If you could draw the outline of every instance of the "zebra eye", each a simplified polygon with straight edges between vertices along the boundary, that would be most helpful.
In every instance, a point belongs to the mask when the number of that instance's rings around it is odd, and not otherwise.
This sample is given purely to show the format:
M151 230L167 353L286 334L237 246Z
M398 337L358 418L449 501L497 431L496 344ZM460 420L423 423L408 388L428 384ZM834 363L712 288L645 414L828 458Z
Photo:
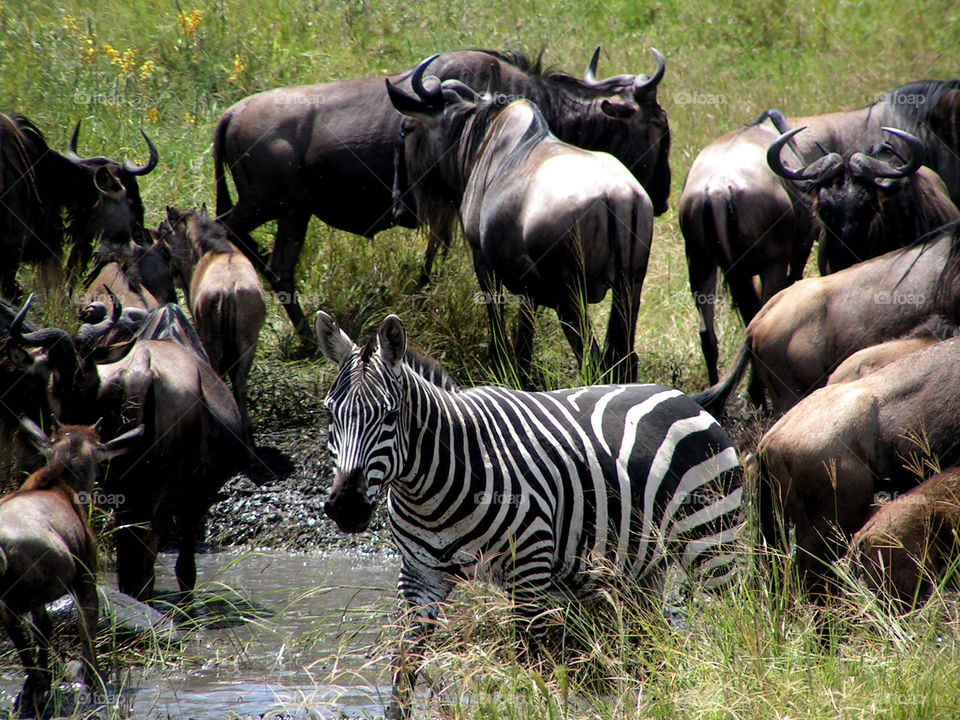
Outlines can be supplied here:
M399 415L399 410L394 409L386 412L384 419L384 423L395 423Z

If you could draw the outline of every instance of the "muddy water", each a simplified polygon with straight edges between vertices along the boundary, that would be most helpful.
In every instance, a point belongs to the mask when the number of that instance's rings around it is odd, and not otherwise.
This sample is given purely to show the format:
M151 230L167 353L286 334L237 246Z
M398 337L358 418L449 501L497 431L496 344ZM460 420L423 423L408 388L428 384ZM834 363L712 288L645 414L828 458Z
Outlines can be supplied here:
M134 668L126 673L113 700L133 718L187 718L208 719L276 717L370 717L381 714L389 691L386 659L374 653L384 645L380 630L392 620L399 559L386 553L366 554L348 550L327 555L299 555L271 552L213 553L197 555L200 604L195 613L205 628L185 632L181 659L164 668ZM161 555L157 564L159 590L175 588L173 555ZM16 678L4 671L0 690L8 698L17 693ZM214 598L230 598L229 604Z

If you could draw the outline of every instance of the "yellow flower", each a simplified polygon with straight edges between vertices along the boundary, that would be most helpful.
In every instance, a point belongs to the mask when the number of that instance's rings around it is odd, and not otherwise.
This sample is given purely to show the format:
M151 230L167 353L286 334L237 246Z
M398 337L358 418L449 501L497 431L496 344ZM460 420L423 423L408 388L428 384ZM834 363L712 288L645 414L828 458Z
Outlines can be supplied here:
M202 20L202 15L201 11L195 9L188 14L186 11L181 10L178 14L178 19L183 35L188 37L194 35L198 26Z
M105 53L110 60L111 64L119 65L121 61L121 56L120 52L108 44L104 44L103 48Z
M69 30L76 30L76 23L74 18L69 14L64 14L63 18L65 26ZM2 11L2 5L0 5L0 11Z
M146 120L154 124L158 123L159 118L158 116L158 112L156 107L149 107L145 112L145 116Z
M196 125L196 118L191 112L187 111L185 113L185 120L186 124L191 125Z
M155 69L155 63L151 60L146 60L141 66L139 76L140 80L146 80L154 73Z
M233 74L228 78L229 82L235 82L238 80L239 76L247 67L245 63L243 63L239 55L237 53L234 60L234 67Z

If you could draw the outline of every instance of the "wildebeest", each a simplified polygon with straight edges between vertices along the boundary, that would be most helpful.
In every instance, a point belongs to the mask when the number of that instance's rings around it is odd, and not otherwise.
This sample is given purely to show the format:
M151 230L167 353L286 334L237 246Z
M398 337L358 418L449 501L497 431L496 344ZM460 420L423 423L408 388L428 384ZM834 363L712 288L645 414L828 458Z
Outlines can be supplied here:
M77 608L84 661L83 674L86 685L91 692L99 691L99 680L93 640L98 622L98 599L96 586L97 556L96 538L89 524L85 505L93 494L97 464L127 451L141 439L143 427L136 428L103 444L95 426L55 426L49 436L30 420L23 419L23 429L47 459L47 465L28 477L19 490L0 498L0 620L16 648L27 675L21 694L17 701L21 717L44 717L44 706L51 682L50 649L52 625L44 605L70 593ZM21 616L31 612L36 633L32 632ZM34 652L31 636L35 636L38 649Z
M222 375L230 377L232 389L241 415L247 444L252 448L253 440L247 409L247 381L266 311L263 288L252 264L228 239L226 228L220 223L207 217L205 205L198 211L181 211L168 207L166 219L160 226L161 241L169 250L171 270L176 281L185 292L197 329L213 368Z
M310 218L314 215L333 227L369 237L391 226L415 227L423 221L431 225L431 237L421 282L426 281L437 243L447 243L456 221L455 207L442 201L429 208L419 206L408 190L418 187L422 178L406 175L399 142L402 118L389 103L382 78L366 78L318 85L282 88L248 97L228 109L217 124L213 146L217 187L217 213L238 246L268 278L305 343L313 343L295 292L294 271ZM519 53L472 50L441 53L431 65L431 73L442 79L457 78L477 88L487 88L494 72L500 80L488 89L505 97L526 97L539 105L551 130L563 140L587 149L608 151L622 161L650 195L656 215L666 210L669 187L669 131L666 115L655 96L666 63L656 52L657 69L652 77L627 75L596 79L597 48L583 81L561 72L546 73ZM271 219L277 219L277 233L269 260L264 260L248 232ZM239 195L235 205L230 202L225 169L229 168ZM409 90L409 71L388 78L403 90ZM394 213L394 178L399 182L395 191L405 199Z
M960 459L957 437L960 430L960 338L955 337L935 344L889 364L857 380L820 388L794 406L765 433L757 447L761 479L761 527L768 542L779 544L781 537L775 530L774 508L781 507L785 520L796 529L796 562L809 588L817 588L825 572L824 563L841 556L849 539L873 513L876 494L902 495L920 482L916 467L927 452L942 466L956 464Z
M926 600L952 567L954 571L951 584L956 586L958 582L955 560L958 556L958 534L960 530L960 468L954 467L933 476L905 494L883 503L853 538L849 552L855 570L881 598L890 601L899 609L909 609Z
M652 239L653 211L649 197L630 172L615 157L566 144L551 133L538 107L525 99L504 104L496 95L479 95L461 81L421 76L434 57L426 59L412 74L413 97L387 82L392 103L404 114L416 120L407 137L417 150L406 154L409 176L436 176L427 187L442 184L458 205L464 233L472 251L477 278L485 297L491 328L491 359L498 372L512 364L505 340L503 288L522 297L514 349L520 379L528 381L532 350L534 313L537 306L554 307L569 343L580 361L591 354L584 342L592 343L584 304L600 302L612 286L613 296L602 366L629 382L635 378L634 332Z
M143 222L143 209L136 177L150 172L157 164L157 150L144 133L151 157L143 167L126 160L121 164L104 157L80 158L77 153L78 122L70 141L68 154L62 155L49 148L42 134L34 124L20 114L0 115L0 192L4 199L0 212L0 293L11 299L20 296L15 274L22 261L59 261L64 231L62 214L66 213L68 234L74 245L67 265L72 270L83 266L91 255L93 241L98 237L107 242L124 242L132 235L134 226Z
M756 377L769 394L774 415L780 415L813 390L824 385L839 363L860 349L902 337L933 322L952 327L959 325L957 300L960 295L960 224L953 223L921 238L909 246L827 276L804 279L776 294L749 323L734 365L720 383L692 397L717 415L749 362Z
M27 334L14 324L7 342L7 350L30 349L42 385L63 422L90 422L89 418L103 418L106 431L114 433L141 424L146 427L142 454L116 459L104 486L105 493L125 499L116 509L118 529L116 535L118 581L121 591L142 599L152 595L154 578L153 567L159 539L175 519L179 533L179 552L175 570L181 590L192 590L196 575L194 552L200 521L216 491L246 457L240 413L224 381L193 351L173 340L135 340L107 350L96 351L96 332L83 336L83 347L76 347L67 332L57 328L45 328ZM116 308L99 330L109 332Z
M883 141L883 125L913 133L923 145L922 163L942 177L954 204L960 204L960 80L946 81L918 81L896 88L864 108L809 117L786 118L778 111L766 111L747 127L724 135L701 151L687 175L677 211L685 242L691 289L701 319L700 338L710 383L717 383L717 342L714 325L718 265L723 271L733 302L746 325L770 297L800 277L817 232L805 201L773 174L766 160L767 147L791 127L807 126L807 130L789 145L799 165L806 166L822 156L823 150L844 155ZM761 292L759 296L753 285L753 276L760 276Z
M768 150L768 164L777 175L789 181L810 199L819 233L818 271L825 275L911 243L915 239L960 217L942 180L931 170L920 165L925 151L922 144L915 136L895 128L883 127L884 131L902 139L908 148L907 161L886 142L872 148L870 153L855 152L845 159L839 153L830 153L799 170L788 170L781 157L782 148L792 137L807 128L798 128L783 134Z

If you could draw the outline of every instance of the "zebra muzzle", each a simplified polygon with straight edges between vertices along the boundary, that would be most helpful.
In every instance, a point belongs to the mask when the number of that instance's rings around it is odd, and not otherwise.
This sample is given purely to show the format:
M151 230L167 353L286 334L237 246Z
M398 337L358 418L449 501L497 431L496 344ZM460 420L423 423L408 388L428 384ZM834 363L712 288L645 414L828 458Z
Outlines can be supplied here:
M342 532L349 533L356 533L364 531L370 524L376 504L368 502L366 495L366 479L362 471L352 471L343 475L338 472L329 498L324 504L324 511L327 516L334 521Z

